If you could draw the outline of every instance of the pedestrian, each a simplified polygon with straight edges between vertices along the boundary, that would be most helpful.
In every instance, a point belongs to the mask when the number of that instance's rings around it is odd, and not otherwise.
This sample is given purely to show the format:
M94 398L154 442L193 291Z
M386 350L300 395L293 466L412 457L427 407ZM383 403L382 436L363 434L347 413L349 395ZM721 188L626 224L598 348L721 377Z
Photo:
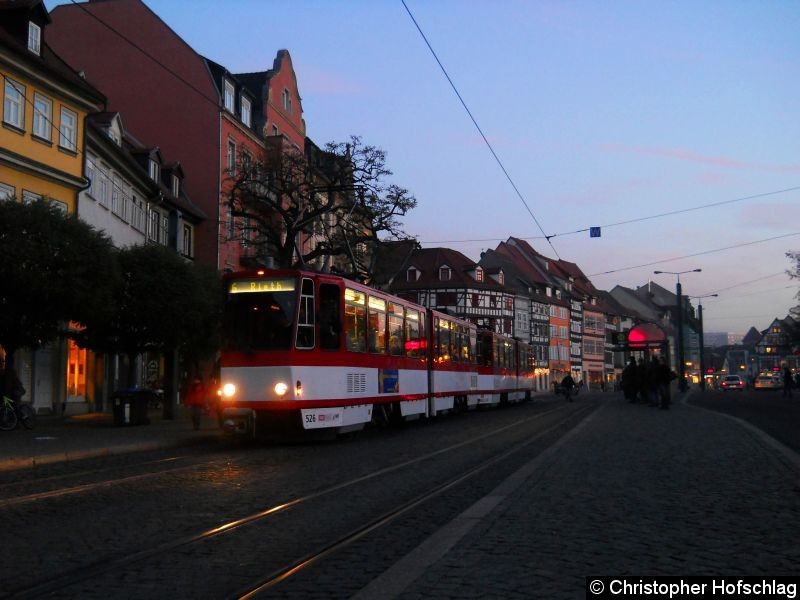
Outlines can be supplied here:
M630 404L636 401L637 383L637 365L634 357L630 357L629 362L623 370L621 376L621 386L624 397Z
M567 375L562 379L561 386L564 393L568 401L572 401L573 390L576 385L574 380L568 372Z
M671 402L671 393L670 389L671 381L678 376L672 371L666 363L666 360L662 355L656 368L656 379L658 383L658 391L660 399L660 409L669 409Z
M3 395L9 398L17 405L21 402L21 398L25 395L26 390L18 376L16 371L13 367L7 366L3 373L2 390L2 395Z
M658 360L654 355L646 368L645 383L648 406L659 406L659 389L660 385L659 374L659 367Z
M200 377L195 377L187 392L184 404L189 408L191 420L194 430L199 430L201 417L205 407L205 388Z
M783 397L787 397L791 398L792 394L791 392L792 382L792 376L791 371L788 366L784 366L783 373Z

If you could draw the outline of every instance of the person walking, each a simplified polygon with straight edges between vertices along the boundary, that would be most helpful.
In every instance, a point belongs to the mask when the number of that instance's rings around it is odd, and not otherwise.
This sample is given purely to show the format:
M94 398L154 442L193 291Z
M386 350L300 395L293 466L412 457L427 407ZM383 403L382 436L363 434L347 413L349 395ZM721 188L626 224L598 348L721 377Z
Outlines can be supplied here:
M195 377L187 392L184 404L189 408L191 419L194 430L199 430L201 417L205 407L205 388L200 377Z
M574 380L569 373L562 379L561 386L568 401L572 402L573 391L576 385Z
M791 371L788 366L784 366L783 373L783 397L792 397L791 389L793 384Z
M666 360L662 355L656 368L656 380L658 384L658 392L660 399L660 409L669 409L671 402L671 396L670 385L672 380L677 377L672 371L666 363Z
M632 403L636 401L637 383L636 384L637 372L637 365L634 357L630 357L629 362L623 370L621 376L621 386L624 397L628 402Z

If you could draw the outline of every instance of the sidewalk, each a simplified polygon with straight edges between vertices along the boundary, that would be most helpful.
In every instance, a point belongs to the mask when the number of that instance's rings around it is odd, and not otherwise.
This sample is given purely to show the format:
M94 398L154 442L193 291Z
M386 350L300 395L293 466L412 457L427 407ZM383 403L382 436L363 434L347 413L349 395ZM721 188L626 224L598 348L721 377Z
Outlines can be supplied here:
M796 575L800 559L800 503L797 492L800 472L797 454L762 433L731 418L678 402L668 412L626 402L612 397L578 427L412 551L355 598L586 598L585 576L746 575Z
M218 428L216 420L209 416L204 416L199 431L194 431L190 420L183 407L178 406L175 420L166 420L162 418L160 409L148 411L149 424L132 426L114 426L112 414L108 413L94 413L69 417L39 416L33 430L18 429L0 433L0 471L5 471L52 463L166 448L205 442L223 438L223 432Z

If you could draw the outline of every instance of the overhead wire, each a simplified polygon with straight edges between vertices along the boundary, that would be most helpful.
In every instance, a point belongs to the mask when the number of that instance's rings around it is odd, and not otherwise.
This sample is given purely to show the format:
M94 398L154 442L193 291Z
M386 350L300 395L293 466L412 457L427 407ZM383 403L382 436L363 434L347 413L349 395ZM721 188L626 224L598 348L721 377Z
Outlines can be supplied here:
M412 21L440 68L460 102L475 126L492 155L517 195L536 224L538 228L559 259L561 258L550 240L551 236L547 235L522 194L510 175L489 141L461 95L419 24L410 10L405 0L400 0Z
M647 216L597 226L603 229L645 221L704 209L719 206L800 190L799 186L784 189L761 193L743 197L706 204ZM424 241L423 243L435 244L444 243L460 243L481 242L502 241L502 238L481 238L479 239L443 240L429 241ZM553 234L549 236L540 236L521 238L519 239L532 240L543 239L569 235L590 231L592 227L586 227L576 230Z
M785 234L763 239L728 246L666 259L635 265L587 275L589 277L604 275L651 266L688 258L710 254L732 249L749 246L774 240L800 235L800 232L792 232L794 233Z
M178 73L161 62L155 57L135 42L126 36L111 25L87 9L84 5L86 3L80 3L75 0L70 0L70 2L110 31L120 37L130 45L148 58L159 67L180 81L196 93L202 98L219 109L220 103L219 98L214 98L210 97L190 82L185 79Z

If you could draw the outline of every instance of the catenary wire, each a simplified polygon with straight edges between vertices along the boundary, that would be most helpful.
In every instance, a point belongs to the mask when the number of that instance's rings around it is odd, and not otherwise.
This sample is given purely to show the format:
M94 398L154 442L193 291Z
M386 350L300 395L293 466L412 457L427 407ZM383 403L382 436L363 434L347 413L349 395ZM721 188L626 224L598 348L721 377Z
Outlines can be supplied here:
M158 66L180 81L196 93L202 98L219 109L220 104L219 99L210 97L204 92L182 77L176 72L162 63L155 57L122 33L83 6L84 3L79 3L75 0L70 0L72 4L79 8L85 13L109 30L121 38L152 61Z
M401 0L403 5L412 21L440 68L467 113L508 181L534 221L544 237L559 259L561 258L550 240L551 236L547 235L522 194L513 180L479 125L433 48L405 1Z
M743 197L711 203L683 209L611 223L598 226L602 229L635 223L704 209L749 200L800 190L799 186L784 189L761 193ZM438 240L421 242L426 244L457 243L486 242L502 241L502 238L484 238L480 239ZM591 227L587 227L577 230L559 233L549 236L550 238L554 237L570 235L590 231ZM519 239L530 240L546 239L547 236L533 236Z
M774 240L800 235L800 231L791 233L753 241L714 249L666 259L625 267L587 275L587 277L591 277L616 273L618 272L636 269L693 257L705 255L732 249L749 246Z

